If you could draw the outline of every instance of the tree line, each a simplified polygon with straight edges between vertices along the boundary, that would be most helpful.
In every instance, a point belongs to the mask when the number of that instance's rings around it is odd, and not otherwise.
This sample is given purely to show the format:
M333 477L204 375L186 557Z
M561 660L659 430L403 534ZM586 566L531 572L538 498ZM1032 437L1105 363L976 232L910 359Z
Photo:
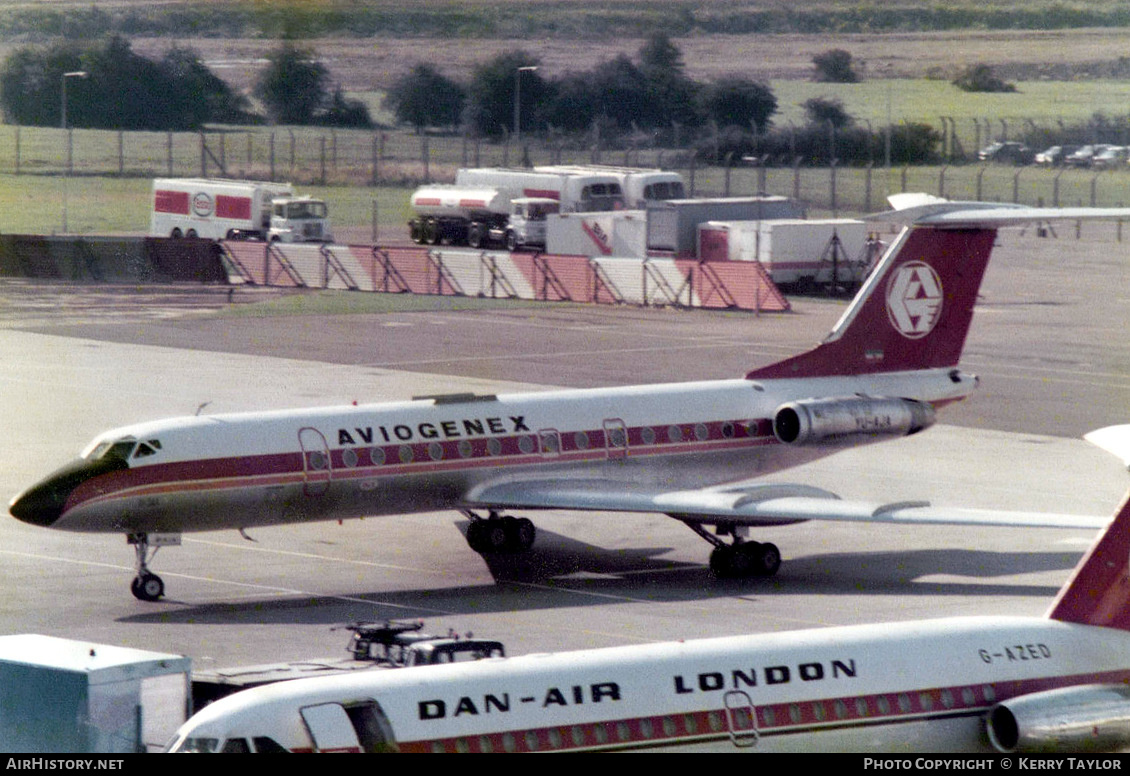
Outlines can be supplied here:
M65 79L67 127L131 130L176 131L196 130L207 124L256 124L267 120L277 123L362 127L373 125L366 107L358 101L346 99L340 88L331 88L329 71L309 51L284 43L271 53L254 91L267 112L265 116L254 110L249 99L232 88L212 72L192 49L176 46L157 61L135 54L126 38L114 35L100 42L83 44L64 42L44 47L23 47L11 54L0 68L0 107L7 122L29 126L61 126Z

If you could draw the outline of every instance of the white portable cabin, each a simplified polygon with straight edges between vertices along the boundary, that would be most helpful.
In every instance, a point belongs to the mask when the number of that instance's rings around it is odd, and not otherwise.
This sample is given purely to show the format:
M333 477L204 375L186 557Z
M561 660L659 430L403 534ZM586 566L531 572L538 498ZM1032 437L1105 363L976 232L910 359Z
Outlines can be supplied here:
M748 221L770 219L803 218L805 214L803 206L795 200L783 196L766 195L750 197L715 198L671 200L654 203L648 207L648 227L647 250L674 253L677 258L695 258L697 254L697 225L707 221Z
M500 188L510 190L517 197L553 199L559 201L561 212L596 212L624 209L625 203L621 186L617 176L601 173L576 173L538 172L533 170L502 168L464 168L457 171L455 184L460 186Z
M800 219L768 219L759 221L710 221L699 225L698 254L701 261L761 261L774 283L781 284L846 282L859 280L857 266L867 239L867 225L862 221L847 219L804 220ZM833 254L833 237L839 241L839 249Z
M0 750L8 752L107 753L142 752L162 748L189 715L191 659L185 657L32 634L0 636Z

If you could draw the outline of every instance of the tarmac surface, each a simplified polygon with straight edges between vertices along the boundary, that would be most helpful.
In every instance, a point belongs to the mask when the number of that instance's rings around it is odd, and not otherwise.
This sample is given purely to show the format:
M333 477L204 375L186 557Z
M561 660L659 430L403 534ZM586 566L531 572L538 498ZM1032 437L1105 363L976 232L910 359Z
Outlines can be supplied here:
M540 530L535 547L523 557L488 563L465 545L461 515L442 513L252 530L250 542L234 531L185 535L183 547L162 549L151 564L166 582L167 599L146 605L129 595L134 553L120 536L66 534L0 519L0 633L38 633L188 655L200 668L343 654L347 634L329 628L354 619L424 618L430 631L454 629L504 641L512 654L961 614L1041 614L1093 538L1089 531L923 528L813 523L756 531L753 538L777 543L785 558L779 575L769 581L717 582L706 567L709 546L667 516L551 512L531 515ZM114 287L0 280L1 438L5 444L0 493L8 498L77 454L95 434L119 424L172 415L305 406L399 398L448 391L501 391L731 377L803 349L820 340L845 307L843 301L793 298L795 312L779 315L501 303L468 310L437 309L379 314L262 316L232 315L230 309L283 295L277 290L196 286ZM987 275L962 367L982 376L982 388L971 400L941 413L941 425L915 437L846 452L775 478L825 487L852 499L931 499L936 505L1111 514L1129 483L1122 465L1077 438L1088 429L1130 421L1127 271L1130 247L1094 226L1079 240L1061 230L1058 241L1006 231Z

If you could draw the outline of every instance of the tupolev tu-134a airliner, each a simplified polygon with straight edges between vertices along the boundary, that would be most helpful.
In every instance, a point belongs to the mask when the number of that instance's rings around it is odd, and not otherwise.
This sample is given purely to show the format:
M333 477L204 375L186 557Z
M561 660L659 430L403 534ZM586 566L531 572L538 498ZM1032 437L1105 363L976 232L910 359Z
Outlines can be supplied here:
M618 647L287 681L236 693L201 709L177 731L168 752L383 752L779 751L1103 753L1130 748L1130 493L1111 522L1078 565L1044 617L965 617L837 627ZM1089 433L1088 440L1130 462L1130 425ZM1077 757L1071 767L1117 767L1119 761Z
M750 482L756 477L804 464L846 448L916 433L934 424L936 409L970 396L978 380L958 367L977 294L999 227L1039 221L1130 218L1130 209L1050 209L939 200L928 195L906 194L891 197L895 209L874 218L906 224L825 340L814 348L736 379L511 395L450 394L392 403L176 418L140 423L102 433L73 461L11 499L10 513L26 523L70 531L124 533L135 549L137 573L130 589L139 600L156 600L164 594L164 582L148 568L152 553L187 532L453 509L470 518L467 541L480 554L528 550L537 533L531 520L508 512L543 509L666 513L713 545L709 568L720 577L772 576L781 564L778 547L750 539L750 528L816 520L1101 528L1105 519L1066 515L942 509L927 505L850 502L815 487Z

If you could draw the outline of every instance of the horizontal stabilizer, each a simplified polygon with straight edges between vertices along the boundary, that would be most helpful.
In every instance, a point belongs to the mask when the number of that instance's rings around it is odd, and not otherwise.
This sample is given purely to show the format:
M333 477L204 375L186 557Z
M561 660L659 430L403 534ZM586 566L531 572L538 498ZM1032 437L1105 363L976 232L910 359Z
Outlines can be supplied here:
M1016 204L967 201L951 201L923 193L906 193L889 196L892 210L866 216L866 221L954 228L997 228L1043 222L1073 220L1130 220L1130 208L1105 208L1083 207L1057 208L1033 207Z

